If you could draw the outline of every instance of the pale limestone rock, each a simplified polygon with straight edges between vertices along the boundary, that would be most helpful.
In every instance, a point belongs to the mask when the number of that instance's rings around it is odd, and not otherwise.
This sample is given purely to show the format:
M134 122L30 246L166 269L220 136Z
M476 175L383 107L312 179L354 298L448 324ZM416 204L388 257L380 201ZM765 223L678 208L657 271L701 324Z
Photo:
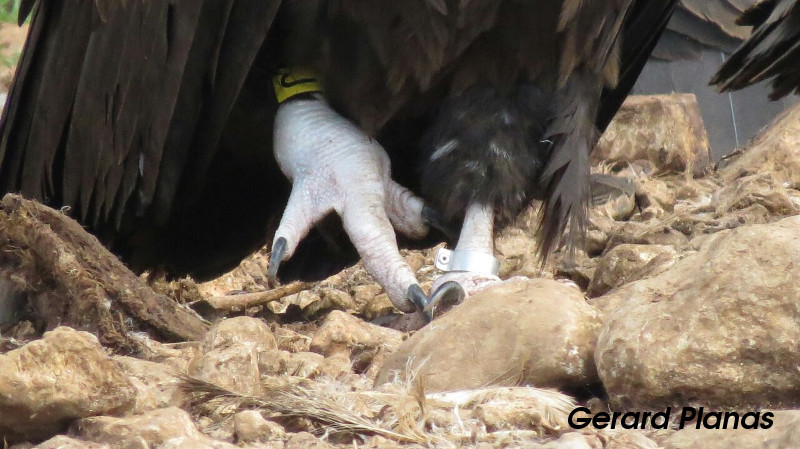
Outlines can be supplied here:
M352 363L350 359L346 354L340 353L336 353L329 357L327 357L318 365L318 376L333 379L339 378L339 377L352 371Z
M675 193L666 182L656 178L644 178L637 181L636 192L637 196L645 197L648 203L655 205L667 212L672 212L676 204L677 200Z
M371 301L376 297L383 291L382 287L378 284L372 283L373 284L360 285L353 287L353 298L358 306L363 307Z
M234 426L236 438L238 443L255 443L264 442L272 440L282 440L285 435L285 431L281 425L272 421L266 420L258 410L247 410L237 413L234 417Z
M696 429L692 427L681 430L660 442L662 447L666 449L692 449L696 448L711 449L787 449L800 447L800 410L774 412L773 425L768 429L745 429L741 427L737 429ZM747 422L752 424L752 418Z
M800 186L800 102L780 116L768 127L763 130L742 153L719 172L720 176L726 184L744 176L767 172L771 173L779 183L787 183L792 187Z
M641 208L641 216L643 220L658 219L662 219L674 211L677 201L676 195L673 188L661 179L645 177L637 180L636 193L636 198L639 208Z
M275 349L261 352L258 355L258 364L259 372L263 375L281 375L286 374L290 362L291 354L290 352Z
M118 356L113 358L128 376L137 391L136 400L132 413L139 414L158 409L183 405L184 395L180 388L180 381L176 376L176 371L164 363L157 363L126 356Z
M290 352L308 352L310 347L311 337L305 335L285 327L278 327L274 333L277 343L279 349Z
M789 195L786 188L769 173L761 173L736 179L725 185L712 196L710 205L715 209L716 216L722 216L727 213L749 208L754 205L762 205L771 215L793 215L798 213L798 209Z
M338 311L333 311L326 318L313 336L310 350L328 357L336 353L350 354L355 351L363 352L380 348L397 348L402 341L402 333L394 330L380 327L366 322L344 312Z
M9 442L31 439L44 439L61 430L74 419L108 413L125 412L133 407L137 391L120 366L110 359L93 334L76 331L67 327L61 327L45 334L43 338L0 356L0 434Z
M593 257L601 255L604 251L609 240L609 234L599 229L589 229L586 238L586 246L585 250L588 256Z
M321 288L319 291L320 301L311 304L303 310L304 316L309 317L315 316L321 313L333 310L340 310L345 311L352 310L356 310L357 306L352 297L346 292L333 288Z
M122 418L104 416L80 419L72 427L72 432L80 438L109 445L113 447L141 447L145 448L152 447L182 449L207 448L212 449L232 449L237 447L228 443L213 440L199 431L186 411L173 407L147 412L149 413Z
M309 378L315 377L318 373L319 368L325 358L319 354L311 352L301 352L299 353L290 354L287 363L285 371L286 374L294 376Z
M477 294L413 335L385 362L376 379L376 385L392 380L396 375L405 378L409 375L422 376L426 391L442 391L474 388L510 382L563 389L578 388L597 382L596 372L592 358L601 320L599 312L587 304L582 294L576 287L550 280L536 279L528 281L506 283L491 287Z
M258 352L277 348L277 343L268 325L259 319L243 316L223 320L210 330L203 340L202 347L202 352L209 352L213 350L233 346L237 344L242 344Z
M189 375L238 393L248 395L258 395L261 391L259 364L259 355L253 349L242 344L235 344L228 347L210 350L210 352L198 355L190 364L188 370Z
M699 177L704 173L712 160L708 140L699 107L693 94L633 96L628 97L603 135L592 155L594 161L623 161L632 162L640 160L650 161L661 172L679 172L688 171Z
M238 317L224 320L212 329L203 340L200 353L196 355L190 363L188 369L190 375L206 381L243 394L257 395L261 390L259 364L259 353L277 348L277 343L268 326L260 320L248 317Z
M335 353L331 356L326 358L319 354L310 352L291 353L278 350L270 350L259 353L258 364L259 370L262 375L288 375L309 378L315 378L319 376L334 378L351 371L351 361L345 353Z
M602 295L626 283L640 279L650 274L647 268L658 256L665 256L670 259L678 257L674 247L662 245L644 245L622 244L614 248L602 256L587 290L587 296L594 297Z
M684 405L689 402L717 407L799 406L800 402L796 392L800 387L800 378L797 374L797 355L800 349L800 273L800 217L791 217L772 224L745 226L718 233L706 241L697 253L691 254L660 275L626 285L591 302L607 313L595 355L598 371L613 405L625 408L647 407L659 409L667 405Z

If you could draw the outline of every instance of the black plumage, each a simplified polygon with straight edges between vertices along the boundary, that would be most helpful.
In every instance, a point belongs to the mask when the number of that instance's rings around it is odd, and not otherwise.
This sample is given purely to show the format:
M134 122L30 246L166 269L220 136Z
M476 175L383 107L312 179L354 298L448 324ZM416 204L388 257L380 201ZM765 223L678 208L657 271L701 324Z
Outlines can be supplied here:
M735 90L769 79L773 89L770 99L777 99L794 92L800 95L800 0L763 0L744 13L738 21L742 25L754 27L752 36L747 39L721 68L712 81L723 90Z
M426 132L422 142L421 181L423 195L439 206L444 214L452 219L461 215L470 203L494 204L503 214L501 221L512 219L528 204L531 198L542 198L541 188L537 184L554 142L547 139L547 125L553 115L551 97L533 84L520 84L507 94L499 95L491 88L482 86L472 88L455 97L446 99L438 107L437 118Z
M503 218L512 217L534 197L543 198L542 253L552 252L565 227L575 242L583 231L588 195L589 151L628 93L670 17L675 0L551 0L534 2L514 0L413 0L389 2L362 0L323 0L296 2L255 0L24 1L23 11L35 10L30 37L3 116L0 145L0 191L18 191L57 207L65 206L136 270L153 269L205 278L229 268L271 239L291 188L271 154L273 118L278 105L271 90L270 77L281 66L311 67L319 74L330 104L384 144L391 157L394 177L457 219L471 199L493 204ZM281 279L321 277L355 260L335 219L318 226L282 270ZM431 162L431 158L454 140L458 141L448 154Z

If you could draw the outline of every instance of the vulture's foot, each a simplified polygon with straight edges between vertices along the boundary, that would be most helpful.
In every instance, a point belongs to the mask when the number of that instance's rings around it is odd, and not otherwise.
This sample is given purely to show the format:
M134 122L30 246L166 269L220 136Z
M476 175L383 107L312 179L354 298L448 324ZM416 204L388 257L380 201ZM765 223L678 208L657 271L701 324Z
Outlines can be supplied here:
M314 225L329 213L335 212L341 217L344 228L362 259L367 270L384 289L395 306L405 312L419 311L429 318L436 303L457 293L452 285L444 286L429 297L423 293L412 270L399 253L394 229L414 239L427 235L429 222L437 215L425 207L423 201L391 179L389 156L381 146L362 132L356 125L338 114L322 99L293 100L281 105L275 119L274 151L278 164L293 184L291 194L275 236L268 275L275 282L281 261L292 257L298 245Z

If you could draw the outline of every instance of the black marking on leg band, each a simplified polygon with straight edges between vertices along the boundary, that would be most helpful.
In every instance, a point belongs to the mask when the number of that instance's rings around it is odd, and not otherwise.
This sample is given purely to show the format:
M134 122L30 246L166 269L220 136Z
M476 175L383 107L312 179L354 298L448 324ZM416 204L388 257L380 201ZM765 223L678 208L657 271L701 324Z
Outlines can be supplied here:
M273 87L278 103L283 103L295 97L301 96L305 94L322 92L322 87L315 73L311 70L300 68L282 68L273 78Z

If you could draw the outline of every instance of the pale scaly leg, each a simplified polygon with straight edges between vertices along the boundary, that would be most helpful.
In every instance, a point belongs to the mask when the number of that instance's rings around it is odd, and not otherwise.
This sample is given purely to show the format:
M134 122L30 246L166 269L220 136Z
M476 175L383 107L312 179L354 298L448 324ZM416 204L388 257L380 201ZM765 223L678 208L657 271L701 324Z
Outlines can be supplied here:
M412 270L400 255L394 229L413 238L421 238L428 233L428 222L424 217L435 215L425 208L423 201L391 179L389 156L381 146L362 132L355 124L339 115L322 98L290 101L281 105L275 119L274 152L279 166L293 184L291 194L274 239L268 276L275 281L281 261L291 258L299 244L315 223L334 210L342 219L344 228L362 259L367 270L384 289L395 306L404 312L421 311L430 319L432 306L444 297L464 295L457 283L443 284L429 297L424 294Z

